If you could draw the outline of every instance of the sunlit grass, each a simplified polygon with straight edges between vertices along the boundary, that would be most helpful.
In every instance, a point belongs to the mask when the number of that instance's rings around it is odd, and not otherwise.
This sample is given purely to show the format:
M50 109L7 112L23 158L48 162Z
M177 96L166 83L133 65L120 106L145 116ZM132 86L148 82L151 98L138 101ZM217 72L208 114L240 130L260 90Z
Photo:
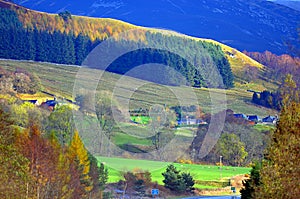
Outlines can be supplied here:
M138 168L139 169L150 171L152 177L152 181L163 185L163 178L162 174L165 170L167 165L171 163L167 162L163 162L146 160L139 160L120 158L97 157L98 161L104 163L108 169L109 173L109 182L111 183L116 182L123 179L122 172L131 171ZM176 168L182 171L191 173L195 181L219 181L222 174L222 180L225 180L237 175L250 173L251 168L239 167L223 166L221 171L220 167L211 165L184 164L177 163L173 163ZM195 184L197 188L218 188L213 186Z

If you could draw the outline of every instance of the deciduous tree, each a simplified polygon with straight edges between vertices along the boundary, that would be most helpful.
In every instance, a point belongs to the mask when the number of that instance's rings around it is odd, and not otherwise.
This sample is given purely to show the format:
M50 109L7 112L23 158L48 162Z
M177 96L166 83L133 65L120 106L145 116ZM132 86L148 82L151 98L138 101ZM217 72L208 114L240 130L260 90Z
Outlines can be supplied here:
M64 105L56 107L55 111L51 113L48 119L48 123L46 128L48 132L48 134L54 133L58 139L60 143L64 146L69 144L73 134L75 127L72 110L69 106Z
M13 121L9 119L9 115L3 111L2 107L0 105L0 198L20 198L28 196L27 191L27 185L30 181L29 170L29 163L28 159L23 156L15 145L16 129L12 128Z
M240 166L243 162L248 154L245 150L245 144L242 142L240 140L238 136L234 134L223 133L218 141L216 146L216 150L218 154L223 156L224 161L226 162L230 165L236 166Z
M80 182L85 191L85 194L89 193L92 189L93 187L92 180L89 174L90 172L90 162L88 154L88 152L85 148L83 143L77 131L75 131L74 135L71 141L70 145L68 149L69 157L72 163L73 162L77 162L77 169L81 172L80 175Z
M22 153L29 161L29 170L32 181L29 185L29 192L31 195L31 197L42 198L46 198L53 197L55 194L53 189L57 176L57 164L59 155L59 151L55 149L49 140L46 139L41 136L41 131L37 125L33 124L27 129L22 133L20 133L17 139L17 145Z

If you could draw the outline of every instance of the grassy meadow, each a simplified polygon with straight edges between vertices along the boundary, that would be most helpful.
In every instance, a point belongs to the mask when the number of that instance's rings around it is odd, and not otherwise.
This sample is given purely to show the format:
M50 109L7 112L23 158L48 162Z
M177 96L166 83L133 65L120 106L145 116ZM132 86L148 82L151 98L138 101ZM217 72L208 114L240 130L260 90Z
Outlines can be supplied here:
M154 161L146 160L139 160L120 158L101 157L97 157L98 161L104 163L108 169L109 177L108 181L112 183L117 182L122 179L121 174L123 172L136 170L137 169L146 170L151 171L152 181L157 182L159 184L163 184L162 179L163 181L163 177L161 173L165 172L166 166L171 163L165 162ZM196 188L217 188L214 186L204 185L203 182L216 181L220 181L220 177L222 176L222 181L228 181L231 177L242 174L246 174L250 172L250 168L242 167L235 167L223 166L221 171L220 167L211 165L182 164L179 163L174 163L174 166L178 169L185 172L190 172L194 179L202 184L196 184Z

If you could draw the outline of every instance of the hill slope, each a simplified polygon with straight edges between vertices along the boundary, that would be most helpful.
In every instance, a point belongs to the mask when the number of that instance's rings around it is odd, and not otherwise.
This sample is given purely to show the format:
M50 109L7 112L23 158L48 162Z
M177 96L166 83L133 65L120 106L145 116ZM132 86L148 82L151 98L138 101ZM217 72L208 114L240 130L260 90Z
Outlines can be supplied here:
M57 32L64 34L68 34L81 35L86 36L92 41L105 39L111 36L117 35L124 31L131 30L137 30L128 36L131 40L138 42L145 42L147 33L154 35L159 32L160 34L173 36L177 41L181 41L185 40L190 41L199 41L211 43L215 45L220 46L229 62L232 70L236 78L236 82L245 84L245 83L253 81L259 83L254 85L255 89L261 90L265 87L273 86L264 81L262 82L255 81L262 78L259 77L254 79L245 78L246 69L250 66L258 71L258 76L262 76L264 68L262 65L234 49L230 47L210 39L201 39L183 35L170 31L165 31L140 27L136 26L113 19L93 18L77 16L72 16L67 20L57 15L37 12L2 1L0 1L0 7L9 7L13 6L17 13L18 19L23 27L30 30L34 28L40 31L48 32L57 36ZM15 25L8 22L8 26L14 30ZM43 34L42 37L46 36L47 45L50 44L48 40L49 36ZM51 61L51 59L36 59L39 61ZM38 48L41 46L38 42L34 48ZM52 57L55 57L59 51L56 51ZM75 63L80 63L76 54L77 59ZM246 87L253 87L252 83L251 85L246 85ZM61 62L64 63L73 63L74 61L69 62ZM33 37L36 37L35 32ZM69 38L67 35L67 42ZM81 60L85 58L82 56ZM5 58L11 58L10 56ZM263 82L264 86L261 86ZM33 58L28 59L34 59L34 55ZM65 59L66 57L61 58ZM72 35L71 36L72 41Z
M252 0L248 1L240 0L208 0L193 0L189 1L179 0L157 0L153 1L149 0L138 1L134 0L116 0L112 1L102 0L78 1L60 1L46 0L37 2L32 0L23 1L19 0L14 1L19 4L36 10L54 13L58 13L62 11L67 10L74 14L97 17L106 17L118 19L143 26L150 27L157 27L174 30L182 33L198 37L209 38L216 40L234 47L240 50L255 51L263 51L268 50L274 53L281 54L286 53L288 49L284 44L288 41L295 42L297 38L297 28L300 17L300 12L284 6L265 0Z
M191 88L187 87L181 87L163 86L127 76L121 76L117 74L106 72L104 72L97 87L97 91L104 91L113 92L115 88L121 89L119 93L115 94L119 99L125 99L130 100L130 107L120 107L121 111L125 108L134 109L138 109L142 107L147 108L155 104L174 106L179 105L178 97L181 98L182 105L194 105L195 101L202 107L204 112L214 111L212 105L212 100L216 100L216 104L224 103L223 98L211 99L212 95L221 96L226 92L226 107L236 112L239 112L247 114L257 114L262 116L273 115L275 111L273 110L251 104L252 94L242 89L231 89L226 91L219 89L193 88L192 92L194 92L195 96L191 95ZM0 66L10 71L15 71L16 68L22 68L31 73L35 73L41 80L42 85L46 91L61 97L72 98L74 101L73 91L77 73L79 71L79 67L67 65L61 65L46 63L22 61L0 60ZM132 96L128 96L128 93L132 93L132 89L137 85L144 85L133 91L134 92ZM117 83L122 77L124 84L121 85ZM89 85L90 83L89 79L87 79L85 84ZM93 69L88 69L89 73L93 73ZM120 103L119 106L126 105L125 103ZM174 93L179 93L179 96L175 96Z

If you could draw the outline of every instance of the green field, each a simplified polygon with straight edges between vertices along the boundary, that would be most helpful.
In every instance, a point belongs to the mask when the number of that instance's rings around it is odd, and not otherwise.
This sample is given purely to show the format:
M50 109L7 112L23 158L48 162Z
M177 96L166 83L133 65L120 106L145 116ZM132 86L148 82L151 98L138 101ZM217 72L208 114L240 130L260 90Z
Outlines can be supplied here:
M135 122L139 124L148 124L150 120L150 117L146 116L132 116L130 117L133 122Z
M98 161L104 163L108 169L109 173L109 178L108 182L112 183L118 181L122 178L121 173L125 171L131 171L138 168L143 170L147 170L151 172L152 176L152 181L162 184L163 176L160 174L165 171L166 166L171 163L165 162L154 161L144 160L138 160L119 158L97 157ZM237 175L249 173L251 168L239 167L232 167L222 166L222 172L218 166L206 165L187 164L173 163L180 170L186 172L190 172L193 177L195 181L219 181L222 174L222 180L227 181L232 177ZM196 184L196 188L217 188L213 186L208 186Z
M261 132L267 131L271 131L275 129L276 126L274 125L269 125L261 124L257 124L252 128L254 128Z

